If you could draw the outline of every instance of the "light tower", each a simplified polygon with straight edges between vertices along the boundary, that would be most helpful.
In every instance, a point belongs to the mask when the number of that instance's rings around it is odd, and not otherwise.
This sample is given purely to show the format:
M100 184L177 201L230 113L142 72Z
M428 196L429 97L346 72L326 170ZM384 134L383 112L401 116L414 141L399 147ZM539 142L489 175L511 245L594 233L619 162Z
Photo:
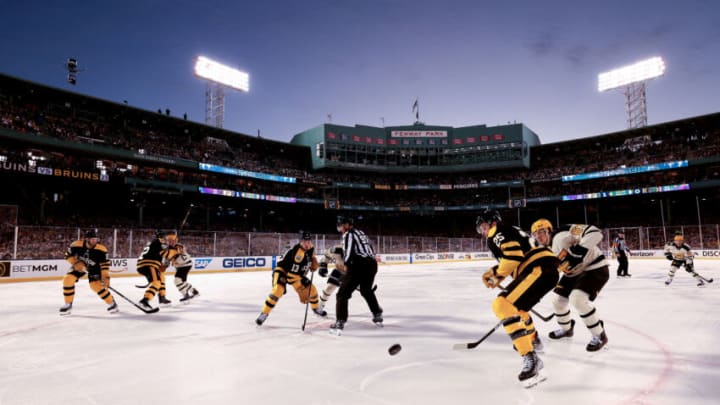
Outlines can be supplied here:
M232 68L202 56L200 56L196 59L194 71L196 76L207 80L206 84L205 99L205 123L208 125L213 125L218 128L222 128L224 120L224 92L225 88L229 88L246 92L249 90L249 74Z
M607 90L616 89L621 89L626 98L627 125L629 129L647 126L646 83L646 81L663 75L665 70L665 63L661 57L653 57L630 65L599 74L598 77L598 91L602 92Z

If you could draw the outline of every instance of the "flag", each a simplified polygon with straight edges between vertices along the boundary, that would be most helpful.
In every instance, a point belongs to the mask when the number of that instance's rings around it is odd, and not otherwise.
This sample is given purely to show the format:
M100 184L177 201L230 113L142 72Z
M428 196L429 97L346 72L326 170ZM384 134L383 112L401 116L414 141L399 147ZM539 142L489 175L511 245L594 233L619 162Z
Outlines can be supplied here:
M418 99L416 99L412 107L412 111L415 115L416 116L416 120L419 120L419 108Z

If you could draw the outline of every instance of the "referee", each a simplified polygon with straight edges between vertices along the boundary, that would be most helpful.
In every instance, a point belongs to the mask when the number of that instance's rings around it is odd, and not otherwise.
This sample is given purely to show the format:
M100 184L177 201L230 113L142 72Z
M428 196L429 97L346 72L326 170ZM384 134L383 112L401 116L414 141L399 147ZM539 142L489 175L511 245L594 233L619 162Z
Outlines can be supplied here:
M330 333L339 335L343 329L348 317L348 302L358 285L361 293L373 314L373 320L377 325L382 326L382 309L379 304L373 289L374 281L378 269L374 250L366 234L360 230L354 227L354 221L351 217L337 216L337 231L343 233L344 262L347 268L346 273L342 278L336 298L336 321L331 327Z

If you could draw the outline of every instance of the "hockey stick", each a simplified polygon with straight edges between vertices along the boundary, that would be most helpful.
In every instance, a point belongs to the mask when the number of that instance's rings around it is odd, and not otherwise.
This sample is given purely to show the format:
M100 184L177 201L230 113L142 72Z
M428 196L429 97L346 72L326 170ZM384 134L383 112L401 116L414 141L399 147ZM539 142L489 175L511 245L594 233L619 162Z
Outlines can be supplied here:
M137 288L145 289L149 287L150 283L149 281L146 285L135 285L136 289Z
M465 350L472 349L478 346L492 334L502 325L502 321L500 321L482 337L478 340L474 342L466 343L459 343L453 345L453 350Z
M695 273L700 279L707 283L712 283L713 281L713 279L712 278L708 279L704 277L697 273Z
M181 231L186 223L186 222L193 207L193 206L191 203L185 213L184 217L178 229L178 232Z
M159 308L156 307L150 310L147 310L128 298L124 295L109 285L107 288L130 303L134 306L139 309L145 313L149 314L151 313L155 313L159 311Z
M306 303L306 305L304 319L301 329L303 331L305 330L307 319L308 311L310 303L310 298L309 300L310 291L308 294L308 299ZM312 271L311 274L310 280L310 284L308 288L312 289L312 283L315 271Z
M541 319L546 322L550 321L555 315L554 313L553 313L548 316L544 316L536 311L535 309L531 309L531 312L535 315Z

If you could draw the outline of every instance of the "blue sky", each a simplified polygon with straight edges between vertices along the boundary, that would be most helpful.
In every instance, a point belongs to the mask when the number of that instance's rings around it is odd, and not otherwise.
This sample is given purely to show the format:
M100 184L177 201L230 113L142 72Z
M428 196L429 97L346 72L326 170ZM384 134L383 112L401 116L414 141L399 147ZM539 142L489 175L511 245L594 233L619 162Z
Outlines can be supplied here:
M176 117L187 111L190 120L204 122L204 82L193 76L193 59L201 54L249 72L251 90L247 93L230 92L226 98L225 129L286 141L296 133L326 122L330 113L334 124L353 125L406 125L415 121L410 108L417 97L425 124L457 126L522 122L537 133L543 144L625 130L624 96L617 92L597 93L598 73L659 54L667 63L666 76L650 81L647 92L649 125L720 111L720 2L707 0L574 2L568 1L516 1L501 5L488 1L363 0L229 1L149 0L101 1L0 1L0 72L30 80L151 110L169 108ZM62 65L68 56L77 58L82 69L76 86L67 85Z

